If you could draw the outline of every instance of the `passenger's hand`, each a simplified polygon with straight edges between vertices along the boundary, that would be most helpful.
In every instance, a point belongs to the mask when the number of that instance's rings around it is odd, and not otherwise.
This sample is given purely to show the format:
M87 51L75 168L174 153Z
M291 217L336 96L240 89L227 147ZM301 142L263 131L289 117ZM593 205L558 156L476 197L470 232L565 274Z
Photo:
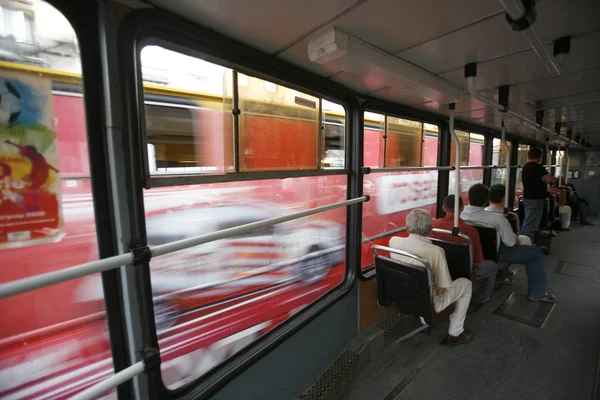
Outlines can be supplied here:
M445 288L440 288L436 287L435 290L436 290L436 294L438 295L442 295L448 290Z

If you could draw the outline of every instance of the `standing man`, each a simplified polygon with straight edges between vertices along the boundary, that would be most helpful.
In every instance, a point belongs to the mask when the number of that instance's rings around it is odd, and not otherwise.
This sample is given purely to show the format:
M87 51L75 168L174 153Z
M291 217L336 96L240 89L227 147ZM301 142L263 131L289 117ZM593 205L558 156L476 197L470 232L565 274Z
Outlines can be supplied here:
M531 148L528 153L528 161L523 168L522 172L523 192L523 201L525 214L521 233L533 239L534 233L538 228L542 218L544 209L544 200L549 196L547 185L554 182L554 177L548 173L548 172L541 163L543 152L540 148Z

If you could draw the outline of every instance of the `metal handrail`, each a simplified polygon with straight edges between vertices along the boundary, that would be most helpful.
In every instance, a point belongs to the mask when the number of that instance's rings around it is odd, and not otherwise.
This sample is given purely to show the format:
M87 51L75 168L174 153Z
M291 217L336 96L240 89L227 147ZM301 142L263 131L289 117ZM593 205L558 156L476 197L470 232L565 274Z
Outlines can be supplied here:
M92 274L117 268L133 263L134 259L133 251L131 252L64 269L17 280L0 285L0 299L12 296ZM370 196L363 196L356 198L283 216L268 219L210 233L149 248L153 257L167 254L209 242L245 233L308 216L354 204L365 202L369 200Z
M90 400L98 398L101 395L140 374L144 372L145 368L145 361L140 361L124 369L104 380L75 395L70 398L72 400Z
M362 243L364 243L372 241L383 238L387 236L394 235L394 234L403 232L407 230L407 226L403 226L405 227L398 228L385 232L363 239Z
M453 102L449 107L449 129L452 139L455 144L455 162L456 168L455 185L455 195L456 197L460 196L461 192L461 177L460 173L461 169L460 163L461 157L461 153L460 142L458 137L454 129L455 109L455 105ZM454 208L454 223L453 225L454 229L458 231L459 227L459 201L455 201Z
M474 166L461 166L460 169L462 170L466 170L483 169L492 169L496 167L497 166L491 165L478 165Z
M394 172L400 172L423 171L451 171L457 169L453 166L436 166L434 167L403 167L381 168L370 168L370 173Z
M434 284L433 277L432 268L428 261L421 257L402 250L400 250L384 246L375 245L371 247L374 258L377 256L377 250L386 251L390 253L400 255L412 259L421 263L427 272L428 280L430 284L430 296L433 296L434 292Z

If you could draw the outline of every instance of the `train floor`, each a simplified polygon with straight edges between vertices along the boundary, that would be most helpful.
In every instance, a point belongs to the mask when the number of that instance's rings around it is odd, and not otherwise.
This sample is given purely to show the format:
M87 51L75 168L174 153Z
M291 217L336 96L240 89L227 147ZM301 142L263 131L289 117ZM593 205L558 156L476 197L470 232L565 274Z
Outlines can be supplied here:
M441 400L448 399L474 400L487 399L600 399L600 365L600 224L595 220L596 227L574 225L572 232L562 232L553 240L551 253L547 258L548 290L560 298L555 307L528 302L525 297L527 284L524 268L518 269L516 285L500 287L490 301L480 309L467 315L466 326L476 332L475 340L467 345L448 347L440 344L447 331L447 323L435 327L430 334L422 332L400 343L393 343L377 356L372 357L357 377L347 398L355 400L364 399L398 400L431 399Z

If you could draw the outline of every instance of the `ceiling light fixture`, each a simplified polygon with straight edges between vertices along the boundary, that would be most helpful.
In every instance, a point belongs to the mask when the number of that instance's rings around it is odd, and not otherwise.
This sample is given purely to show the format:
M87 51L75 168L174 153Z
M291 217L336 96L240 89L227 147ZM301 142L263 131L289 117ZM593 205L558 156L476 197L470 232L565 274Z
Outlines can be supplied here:
M461 101L463 93L461 89L441 78L408 62L379 49L359 39L336 28L332 28L308 41L308 54L311 61L322 65L331 73L342 71L382 82L401 92L414 94L435 102L442 104L457 102Z

